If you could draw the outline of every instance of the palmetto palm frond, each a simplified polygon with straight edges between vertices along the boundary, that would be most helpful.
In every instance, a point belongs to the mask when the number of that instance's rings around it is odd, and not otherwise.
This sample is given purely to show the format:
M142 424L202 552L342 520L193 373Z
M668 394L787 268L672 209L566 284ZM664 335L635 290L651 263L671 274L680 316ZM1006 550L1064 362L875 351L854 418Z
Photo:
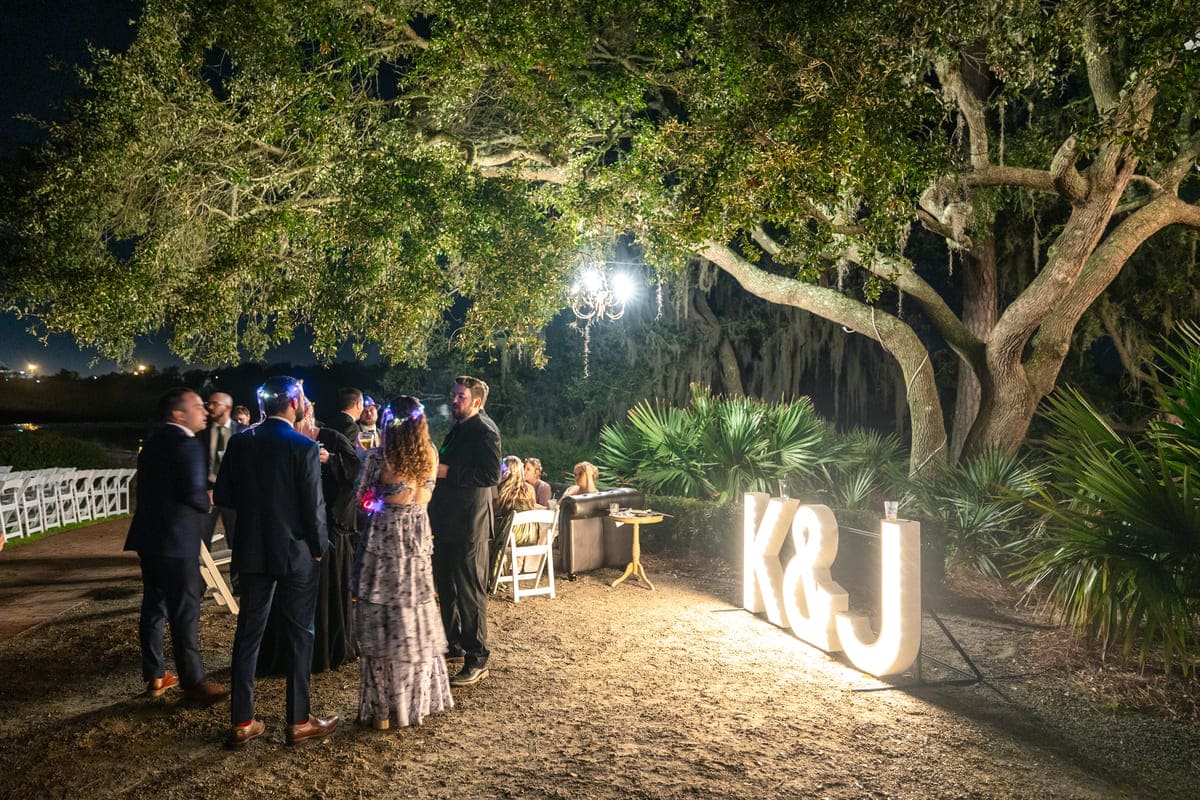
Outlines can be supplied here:
M606 470L648 491L692 497L716 497L724 501L735 499L749 489L774 490L776 479L795 473L810 471L819 460L825 427L806 398L791 404L771 404L752 398L714 397L707 389L694 387L690 407L674 408L644 401L629 411L625 425L606 428L601 434L601 461Z
M1032 554L1017 575L1044 587L1069 623L1144 659L1153 647L1160 644L1165 663L1191 670L1200 639L1195 625L1200 606L1200 479L1195 462L1171 439L1152 436L1143 443L1117 436L1077 392L1062 391L1051 398L1047 415L1056 425L1051 444L1052 477L1031 502L1045 517L1044 531L1027 542Z

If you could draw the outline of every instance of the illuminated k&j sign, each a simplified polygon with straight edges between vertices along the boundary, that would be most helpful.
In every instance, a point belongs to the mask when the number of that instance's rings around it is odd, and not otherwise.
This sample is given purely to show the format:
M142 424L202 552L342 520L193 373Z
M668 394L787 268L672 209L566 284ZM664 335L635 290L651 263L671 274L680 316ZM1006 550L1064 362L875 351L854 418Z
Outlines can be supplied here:
M881 609L876 635L867 617L848 613L848 593L831 577L830 568L837 556L839 528L831 510L824 505L801 506L798 500L771 498L762 492L745 494L743 608L755 613L764 613L773 624L791 629L796 636L826 651L844 651L850 662L863 671L875 675L899 674L909 667L919 654L921 630L920 568L920 526L916 521L882 520L881 543ZM779 561L782 546L790 534L796 553L786 566Z

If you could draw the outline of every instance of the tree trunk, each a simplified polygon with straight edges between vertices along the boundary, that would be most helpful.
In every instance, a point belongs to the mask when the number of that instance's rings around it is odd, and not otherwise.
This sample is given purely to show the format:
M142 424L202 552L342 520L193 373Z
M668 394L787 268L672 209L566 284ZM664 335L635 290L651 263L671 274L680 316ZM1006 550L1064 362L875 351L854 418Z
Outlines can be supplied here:
M719 321L708 303L704 291L697 288L692 293L693 306L697 313L698 324L703 328L715 351L721 376L724 393L729 397L741 396L745 394L740 367L731 342L721 329Z
M999 305L995 239L993 232L977 242L973 249L964 253L962 269L963 324L982 341L986 341L997 321ZM958 461L983 402L984 387L972 366L966 360L959 360L955 406L951 429L950 459ZM985 374L984 379L987 385L989 415L994 401L995 390L991 380Z
M727 272L748 291L768 301L793 306L816 314L876 340L900 364L907 390L911 428L910 473L919 473L930 469L945 460L947 443L944 422L932 364L927 350L913 329L897 317L844 295L836 290L773 274L759 268L724 244L710 242L700 249L700 254Z

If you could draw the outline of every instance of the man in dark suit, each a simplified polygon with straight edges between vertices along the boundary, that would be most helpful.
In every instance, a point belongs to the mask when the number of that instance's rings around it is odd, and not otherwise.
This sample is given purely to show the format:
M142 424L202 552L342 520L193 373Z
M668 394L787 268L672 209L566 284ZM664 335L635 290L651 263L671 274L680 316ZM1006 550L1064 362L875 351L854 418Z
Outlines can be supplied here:
M199 652L198 625L204 585L199 567L200 547L206 533L210 505L204 477L205 462L203 450L195 434L205 426L205 406L197 393L182 387L169 390L159 399L158 410L163 424L150 435L139 454L137 468L137 506L123 549L138 552L143 580L143 597L139 625L143 680L147 681L146 696L157 697L181 682L185 698L211 706L229 694L222 687L208 680ZM169 619L178 677L164 669L163 624Z
M432 566L449 648L447 661L463 658L463 667L450 681L452 686L472 686L488 676L487 605L486 580L489 562L488 548L493 522L493 495L500 478L501 443L497 426L483 411L488 392L487 383L469 376L457 377L451 393L451 412L457 422L444 439L438 470L438 479L428 509L434 540Z
M240 433L246 427L233 419L231 415L233 404L231 396L223 392L215 392L210 395L206 404L208 412L208 424L201 436L200 440L205 450L207 473L207 487L211 491L215 484L215 480L229 442L236 433ZM231 508L215 506L209 518L206 544L210 546L218 516L221 520L227 543L231 546L235 528L235 511Z
M237 514L232 563L240 574L241 600L231 664L232 701L231 708L232 727L225 745L237 749L265 732L264 722L254 718L254 678L259 648L272 604L276 605L284 620L291 658L287 681L287 721L286 742L290 745L331 734L340 721L336 715L323 720L310 714L309 685L320 560L328 548L326 513L321 484L318 444L296 431L294 425L308 406L301 382L289 377L270 378L257 392L265 421L231 439L213 492L217 504L235 507Z
M325 424L343 435L352 443L357 443L359 429L358 421L364 409L364 396L362 391L356 388L347 387L339 389L339 412Z

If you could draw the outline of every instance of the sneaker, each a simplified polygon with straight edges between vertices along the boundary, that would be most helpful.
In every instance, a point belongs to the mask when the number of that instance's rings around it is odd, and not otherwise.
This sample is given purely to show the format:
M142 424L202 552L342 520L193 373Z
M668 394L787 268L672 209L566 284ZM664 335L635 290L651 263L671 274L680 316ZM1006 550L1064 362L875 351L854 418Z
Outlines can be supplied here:
M469 665L464 667L461 671L451 677L449 682L452 687L468 687L473 686L489 676L489 670L484 666Z

